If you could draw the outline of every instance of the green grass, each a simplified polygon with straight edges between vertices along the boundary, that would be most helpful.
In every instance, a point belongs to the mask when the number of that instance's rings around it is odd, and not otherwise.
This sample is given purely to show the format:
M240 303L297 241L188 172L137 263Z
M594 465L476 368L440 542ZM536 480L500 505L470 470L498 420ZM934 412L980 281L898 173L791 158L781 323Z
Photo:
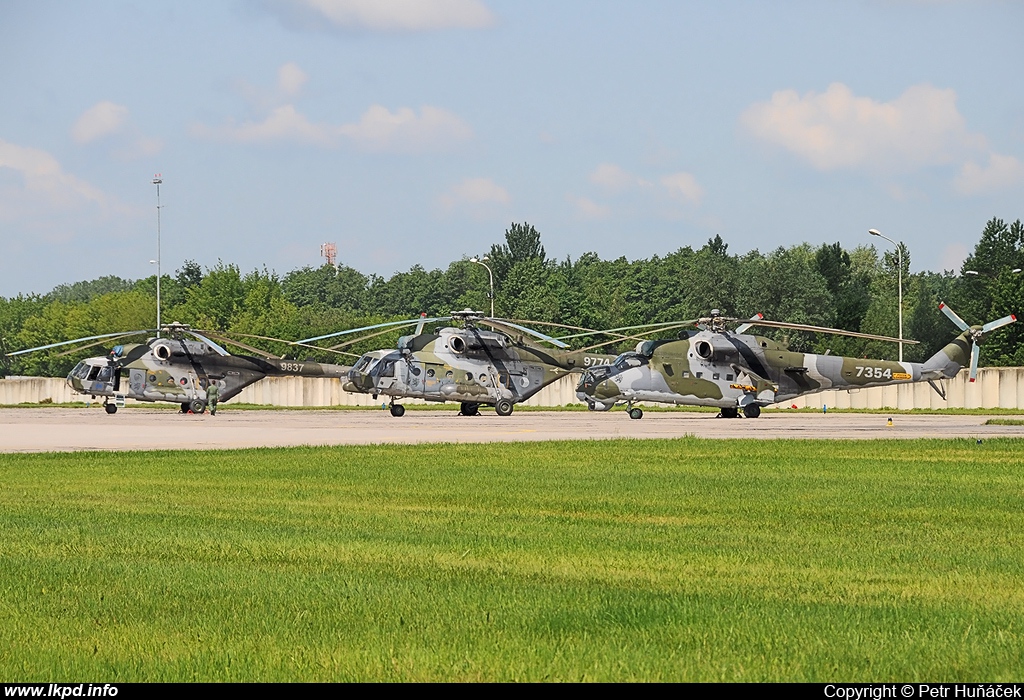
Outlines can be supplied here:
M265 449L228 452L100 453L0 455L0 677L10 681L543 681L1014 681L1024 662L1024 482L1019 465L1024 441L709 441L685 440Z
M1024 425L1024 420L1018 419L997 419L990 419L985 422L985 425L994 425L1013 426L1017 426Z

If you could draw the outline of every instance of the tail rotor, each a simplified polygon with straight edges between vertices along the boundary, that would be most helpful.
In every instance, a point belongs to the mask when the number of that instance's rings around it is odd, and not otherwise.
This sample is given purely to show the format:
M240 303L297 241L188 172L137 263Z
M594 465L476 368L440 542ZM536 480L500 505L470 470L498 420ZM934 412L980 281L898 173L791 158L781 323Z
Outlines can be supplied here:
M980 352L980 344L988 334L997 329L1016 321L1016 317L1012 314L979 326L970 326L965 322L943 302L939 306L940 310L961 330L970 334L972 344L969 377L969 382L976 382Z

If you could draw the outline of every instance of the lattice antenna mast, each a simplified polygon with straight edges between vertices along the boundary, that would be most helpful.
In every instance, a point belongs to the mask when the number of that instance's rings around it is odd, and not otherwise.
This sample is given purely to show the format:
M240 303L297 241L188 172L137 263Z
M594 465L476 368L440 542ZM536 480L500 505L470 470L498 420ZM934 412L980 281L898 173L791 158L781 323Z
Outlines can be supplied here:
M321 245L320 255L326 259L327 263L333 267L336 267L337 249L334 243L329 242Z

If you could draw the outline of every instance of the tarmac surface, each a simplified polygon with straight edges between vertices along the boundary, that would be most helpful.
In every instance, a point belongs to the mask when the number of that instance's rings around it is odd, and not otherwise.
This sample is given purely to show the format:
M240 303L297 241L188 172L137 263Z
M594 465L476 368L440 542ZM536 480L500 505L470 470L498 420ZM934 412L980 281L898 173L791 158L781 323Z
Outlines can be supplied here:
M579 439L659 439L695 436L708 438L873 439L1024 437L1024 426L986 426L987 415L941 415L832 413L828 414L765 411L759 419L717 419L713 413L683 412L647 412L641 420L631 420L622 410L608 413L519 411L503 419L489 410L476 417L460 417L454 404L451 410L408 411L401 419L383 410L234 410L222 407L216 416L183 414L174 411L132 406L109 416L100 408L0 408L0 453L62 451L125 450L223 449L312 445L504 442Z

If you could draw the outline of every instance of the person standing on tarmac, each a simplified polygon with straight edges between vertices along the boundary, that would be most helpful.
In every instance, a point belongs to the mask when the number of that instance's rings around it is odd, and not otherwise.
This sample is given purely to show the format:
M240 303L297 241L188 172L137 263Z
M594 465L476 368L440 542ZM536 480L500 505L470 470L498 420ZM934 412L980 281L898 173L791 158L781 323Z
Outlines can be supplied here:
M215 416L217 407L219 394L219 387L217 381L210 381L206 390L207 403L209 407L211 416Z

